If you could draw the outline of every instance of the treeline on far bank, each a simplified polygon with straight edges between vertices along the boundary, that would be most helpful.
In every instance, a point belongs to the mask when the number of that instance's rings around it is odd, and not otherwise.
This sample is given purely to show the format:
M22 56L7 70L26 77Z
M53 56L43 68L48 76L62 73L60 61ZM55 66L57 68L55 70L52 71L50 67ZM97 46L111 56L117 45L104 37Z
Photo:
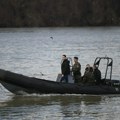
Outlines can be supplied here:
M120 0L0 0L0 27L29 27L58 26L99 26L120 25Z

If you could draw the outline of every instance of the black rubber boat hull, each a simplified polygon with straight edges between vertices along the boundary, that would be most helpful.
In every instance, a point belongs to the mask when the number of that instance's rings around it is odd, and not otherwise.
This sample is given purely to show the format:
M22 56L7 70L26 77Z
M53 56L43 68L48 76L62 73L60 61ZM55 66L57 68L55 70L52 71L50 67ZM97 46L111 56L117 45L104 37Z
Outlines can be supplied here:
M120 86L115 86L117 87L104 85L96 86L98 85L92 86L81 86L77 84L67 83L63 83L57 82L41 79L30 77L29 77L15 73L9 71L1 70L0 71L0 81L1 83L6 89L15 94L21 94L25 92L26 93L33 94L31 93L46 94L96 94L94 95L103 94L120 94Z

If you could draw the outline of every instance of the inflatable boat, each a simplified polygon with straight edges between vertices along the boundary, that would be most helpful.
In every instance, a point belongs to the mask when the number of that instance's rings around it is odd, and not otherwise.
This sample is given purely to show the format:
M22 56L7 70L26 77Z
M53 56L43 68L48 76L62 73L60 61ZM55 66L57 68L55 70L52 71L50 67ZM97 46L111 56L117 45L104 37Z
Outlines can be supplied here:
M106 70L104 78L103 77L102 82L104 79L104 83L99 85L85 85L77 84L73 82L70 82L70 81L74 81L71 79L72 77L73 76L69 77L69 79L69 83L59 82L60 78L60 75L58 76L57 81L54 81L42 79L31 77L26 76L19 74L11 72L6 70L0 69L0 83L9 91L15 94L21 94L26 93L31 94L35 93L40 94L92 94L96 95L101 94L120 94L120 81L118 80L112 80L112 70L113 60L112 58L104 57L97 57L95 60L94 64L100 65L100 61L103 60L107 60ZM110 74L109 79L107 77L108 69L110 70Z

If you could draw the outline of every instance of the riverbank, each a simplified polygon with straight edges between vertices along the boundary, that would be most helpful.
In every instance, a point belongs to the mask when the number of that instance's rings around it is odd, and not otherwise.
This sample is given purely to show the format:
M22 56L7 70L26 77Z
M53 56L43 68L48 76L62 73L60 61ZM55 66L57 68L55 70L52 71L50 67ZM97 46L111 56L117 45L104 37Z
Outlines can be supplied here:
M119 0L113 1L115 0L105 0L107 1L101 0L75 0L77 1L71 0L50 0L52 1L46 0L34 0L36 1L30 0L5 0L1 0L0 3L0 27L48 27L61 27L66 26L64 27L75 26L119 26L120 24L120 16L119 12L120 2Z

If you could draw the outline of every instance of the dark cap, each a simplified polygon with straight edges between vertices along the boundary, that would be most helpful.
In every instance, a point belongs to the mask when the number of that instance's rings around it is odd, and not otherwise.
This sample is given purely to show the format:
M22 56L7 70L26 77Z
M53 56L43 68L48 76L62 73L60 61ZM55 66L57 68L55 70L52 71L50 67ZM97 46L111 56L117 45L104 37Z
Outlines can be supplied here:
M62 56L66 57L66 55L64 53Z
M78 57L74 57L74 59L78 60Z

